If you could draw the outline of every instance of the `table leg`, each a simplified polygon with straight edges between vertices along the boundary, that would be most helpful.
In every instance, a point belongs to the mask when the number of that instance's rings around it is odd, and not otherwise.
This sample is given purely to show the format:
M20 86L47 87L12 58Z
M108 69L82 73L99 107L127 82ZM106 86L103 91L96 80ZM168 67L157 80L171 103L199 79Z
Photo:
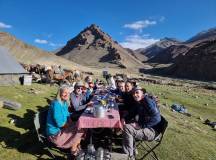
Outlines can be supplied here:
M90 129L90 144L92 144L92 129Z

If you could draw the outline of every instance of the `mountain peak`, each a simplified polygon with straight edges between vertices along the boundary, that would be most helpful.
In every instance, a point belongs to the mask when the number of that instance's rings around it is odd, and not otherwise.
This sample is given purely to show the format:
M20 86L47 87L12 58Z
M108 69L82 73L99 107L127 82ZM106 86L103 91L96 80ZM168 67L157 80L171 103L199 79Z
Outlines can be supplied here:
M92 29L96 29L100 30L100 27L99 26L95 24L92 24L87 28Z
M82 31L75 37L68 41L66 45L61 50L56 53L57 55L62 56L70 60L75 61L73 60L78 61L82 64L85 65L89 65L93 66L98 65L105 66L103 65L114 66L112 67L117 66L123 68L129 67L131 66L136 67L139 62L142 66L143 64L139 61L138 63L137 61L127 50L123 48L98 26L95 24L91 24L91 25L87 27ZM130 60L127 59L132 59Z
M173 45L175 45L181 43L181 42L174 38L163 37L165 38L161 39L159 40L161 41L158 41L155 43L147 47L142 49L143 48L136 50L136 51L144 55L150 59L156 56L164 50L169 47Z
M99 26L95 24L91 24L91 25L85 28L80 34L85 37L88 38L90 38L91 39L93 35L95 40L96 40L100 39L104 41L113 41L111 37L106 33L102 31L102 30ZM79 34L78 35L79 37Z
M102 32L101 28L97 25L95 24L91 24L91 25L85 28L82 32L85 32L89 30L89 31L93 31Z
M168 41L177 42L181 42L175 38L163 37L165 38L160 39L160 41Z

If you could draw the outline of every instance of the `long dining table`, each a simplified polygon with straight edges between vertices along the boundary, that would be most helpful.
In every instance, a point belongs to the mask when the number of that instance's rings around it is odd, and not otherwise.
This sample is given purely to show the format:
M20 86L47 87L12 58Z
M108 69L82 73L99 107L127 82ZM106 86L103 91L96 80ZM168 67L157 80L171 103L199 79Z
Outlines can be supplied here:
M104 94L104 92L100 92L101 90L95 92L95 93L94 97L92 99L93 103L93 107L89 107L82 113L77 122L77 128L80 129L84 128L87 129L87 128L90 129L90 144L92 144L93 134L94 129L98 129L99 128L103 129L104 128L108 128L112 130L116 128L121 129L123 128L122 124L120 120L120 116L118 106L114 99L115 99L114 96L111 96L110 92ZM110 97L113 101L113 105L109 107L109 103L106 104L105 114L106 115L101 118L97 117L95 117L93 113L93 109L94 105L98 104L99 101L104 99L100 97L109 97L109 98L104 100L109 101ZM112 131L110 135L108 132L111 142L112 142L113 136L113 132ZM109 147L112 152L112 143L111 144Z
M105 110L105 116L102 118L95 117L93 113L93 108L96 103L98 98L95 98L100 95L96 95L92 98L93 104L94 102L92 109L91 107L86 109L81 115L77 123L77 127L80 128L120 128L121 130L122 126L120 119L120 116L117 103L114 100L114 105L111 107L107 106L107 107ZM108 103L107 105L109 105Z

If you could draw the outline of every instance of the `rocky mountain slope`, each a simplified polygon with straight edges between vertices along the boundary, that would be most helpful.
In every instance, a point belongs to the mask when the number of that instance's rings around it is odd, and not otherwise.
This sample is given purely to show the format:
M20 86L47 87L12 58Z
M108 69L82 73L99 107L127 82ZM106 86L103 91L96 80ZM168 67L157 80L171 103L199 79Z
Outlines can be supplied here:
M167 48L173 45L179 44L181 42L173 38L169 38L165 37L166 38L162 39L159 41L153 44L146 48L141 48L136 50L136 52L137 52L146 56L147 57L146 61L156 56Z
M58 65L60 64L68 68L75 69L88 70L88 68L67 60L63 58L59 57L52 53L44 51L36 47L29 45L25 43L13 36L8 33L4 32L0 32L0 46L6 48L12 55L14 57L20 62L28 64L37 64L54 65Z
M207 41L201 42L197 44L192 48L184 55L180 55L176 60L176 62L165 70L165 74L166 74L174 76L192 79L193 79L216 81L216 40L212 40L214 41Z
M76 62L82 65L97 67L125 68L136 68L145 67L149 68L146 66L141 62L133 56L127 50L122 47L107 34L100 29L99 27L94 24L92 24L92 25L86 28L82 31L75 37L68 41L66 45L59 51L55 54L57 55L65 58L74 62Z
M148 60L148 62L155 63L172 63L177 59L179 55L183 55L187 54L187 52L197 45L205 41L211 41L216 39L216 28L215 28L205 31L201 32L194 36L188 40L184 42L182 42L176 43L166 47L162 50L161 50L154 56ZM154 48L149 48L149 49L154 51ZM154 47L154 44L153 45Z
M204 31L201 32L197 34L185 42L189 43L202 41L207 40L212 40L216 39L216 27L214 28L212 28L208 30Z

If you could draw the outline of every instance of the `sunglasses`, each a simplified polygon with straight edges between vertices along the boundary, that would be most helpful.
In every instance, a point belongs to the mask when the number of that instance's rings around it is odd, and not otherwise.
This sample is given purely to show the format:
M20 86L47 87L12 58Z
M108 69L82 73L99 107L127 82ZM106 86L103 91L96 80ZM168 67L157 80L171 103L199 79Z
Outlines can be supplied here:
M75 89L82 89L84 87L78 87Z

